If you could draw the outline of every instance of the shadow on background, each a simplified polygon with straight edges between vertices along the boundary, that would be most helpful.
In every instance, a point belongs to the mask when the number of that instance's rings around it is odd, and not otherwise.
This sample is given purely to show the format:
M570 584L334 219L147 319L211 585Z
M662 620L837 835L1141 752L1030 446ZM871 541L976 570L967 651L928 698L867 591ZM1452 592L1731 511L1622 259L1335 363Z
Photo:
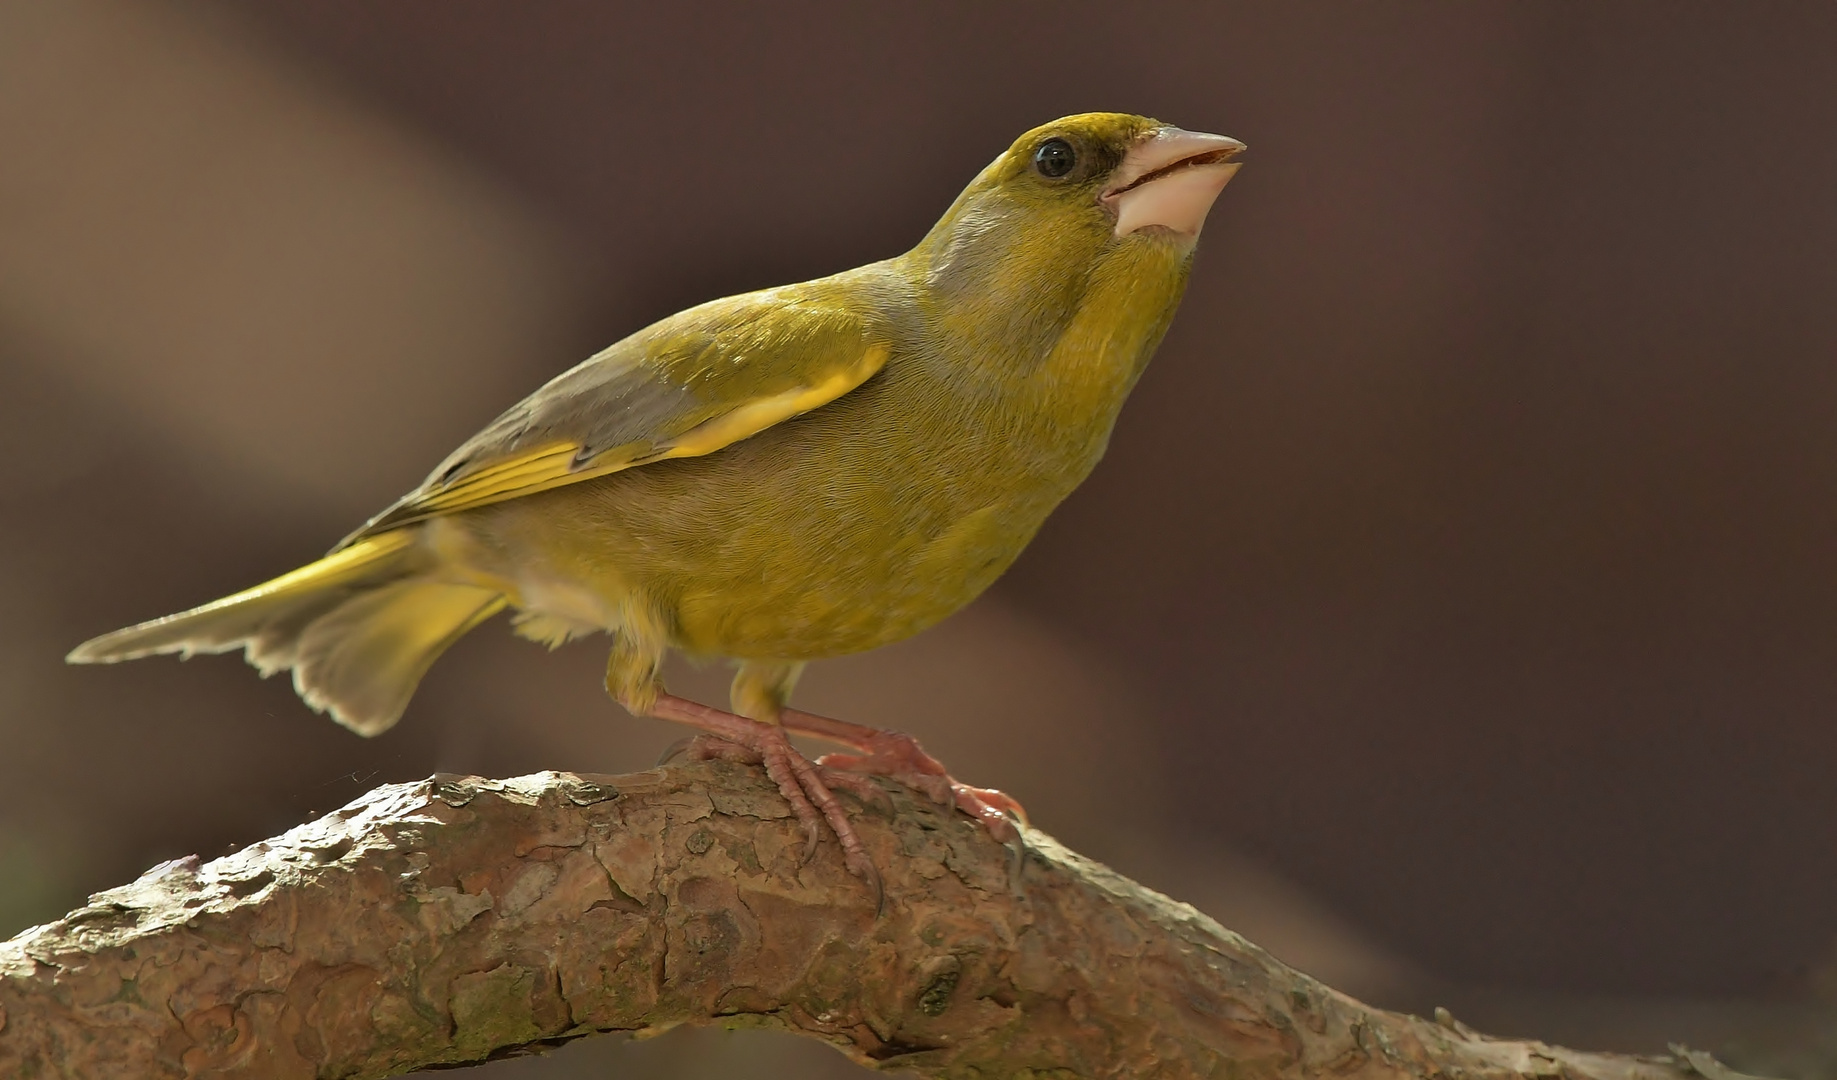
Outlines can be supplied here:
M1122 108L1245 139L1248 165L1215 209L1183 313L1119 426L1110 457L990 598L912 643L816 667L801 703L917 733L964 777L1016 791L1050 833L1202 908L1291 961L1380 1005L1451 1008L1476 1026L1606 1047L1716 1046L1750 1069L1834 1075L1837 1041L1820 998L1837 934L1837 592L1837 76L1837 10L1825 5L1328 4L933 6L920 13L831 4L688 11L582 3L397 5L289 0L249 13L201 3L0 3L0 461L0 933L48 918L163 858L249 843L385 782L433 772L645 767L676 732L621 716L599 691L602 641L547 655L487 626L438 665L400 728L371 743L351 737L229 658L69 671L60 656L83 637L232 591L313 557L541 379L648 321L709 297L829 272L903 250L1016 132L1069 111ZM493 1075L811 1076L853 1068L813 1043L678 1031L638 1047L599 1042L485 1070ZM683 671L679 683L718 698L724 672Z

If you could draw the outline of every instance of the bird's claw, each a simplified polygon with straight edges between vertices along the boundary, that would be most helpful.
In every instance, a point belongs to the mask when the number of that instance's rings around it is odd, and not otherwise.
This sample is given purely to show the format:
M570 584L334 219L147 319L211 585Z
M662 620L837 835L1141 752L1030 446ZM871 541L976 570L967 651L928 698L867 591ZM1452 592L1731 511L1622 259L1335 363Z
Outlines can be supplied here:
M958 782L910 736L896 732L884 732L787 711L786 724L796 730L846 743L860 752L853 754L829 754L817 759L818 766L832 771L885 776L924 794L939 806L954 806L984 825L993 837L1006 845L1019 837L1012 820L1027 821L1025 811L1018 801L998 790L979 788ZM812 719L824 721L821 725L809 723Z
M998 790L977 788L968 785L952 782L951 789L955 806L984 825L994 839L1005 845L1020 843L1020 836L1014 820L1026 823L1024 811L1018 802Z
M848 870L874 887L878 905L883 895L878 874L855 829L818 767L792 745L783 727L751 720L669 695L660 695L653 712L662 718L693 724L707 733L693 737L678 750L672 747L671 756L679 752L700 760L716 759L763 766L803 829L806 840L803 858L807 861L817 850L825 823L838 838Z
M652 715L693 725L706 733L672 748L665 760L683 752L701 761L713 758L763 766L798 820L806 836L805 860L815 853L825 823L837 837L848 869L873 887L878 908L885 904L879 875L834 791L844 790L864 802L892 809L892 801L872 778L882 775L920 792L940 806L961 810L1016 853L1010 877L1017 889L1024 850L1016 820L1024 824L1027 816L1018 801L1001 792L959 783L909 735L882 731L795 710L784 709L781 724L763 723L663 693L651 708ZM856 752L826 755L813 762L789 742L788 730L838 743Z
M865 806L871 805L891 816L896 812L892 798L887 791L868 776L860 773L834 768L825 764L822 758L815 762L818 774L831 789L848 793Z

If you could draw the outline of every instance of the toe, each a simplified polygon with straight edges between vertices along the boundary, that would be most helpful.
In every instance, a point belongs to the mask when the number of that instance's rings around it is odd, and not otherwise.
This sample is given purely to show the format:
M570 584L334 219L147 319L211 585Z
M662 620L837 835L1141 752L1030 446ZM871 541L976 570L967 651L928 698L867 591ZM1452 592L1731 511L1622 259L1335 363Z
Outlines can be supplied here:
M874 806L884 811L890 816L896 811L893 802L887 791L868 777L858 773L829 767L823 759L816 761L818 775L827 786L834 790L847 792L863 804Z

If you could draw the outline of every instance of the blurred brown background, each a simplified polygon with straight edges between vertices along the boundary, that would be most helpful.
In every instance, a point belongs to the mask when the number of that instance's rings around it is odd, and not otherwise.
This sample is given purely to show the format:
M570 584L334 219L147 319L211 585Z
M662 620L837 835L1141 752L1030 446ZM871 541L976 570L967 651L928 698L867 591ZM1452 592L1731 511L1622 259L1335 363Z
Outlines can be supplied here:
M602 640L547 655L489 625L438 665L400 728L371 743L350 736L230 658L66 670L60 655L83 637L236 590L313 557L540 380L648 321L712 296L824 274L902 250L1018 131L1069 111L1122 108L1245 139L1248 165L1214 210L1184 311L1119 427L1109 459L990 597L931 635L812 671L803 704L916 732L966 779L1015 790L1046 830L1205 909L1285 957L1380 1004L1422 1010L1440 1002L1475 1025L1607 1047L1712 1046L1753 1070L1837 1076L1837 1026L1822 999L1837 951L1837 7L1824 3L1311 4L715 5L287 0L247 6L120 0L0 0L0 746L0 934L50 917L161 859L251 842L383 782L457 771L626 770L646 766L676 733L619 715L598 690ZM820 1046L766 1036L677 1033L647 1045L584 1044L489 1075L842 1076L852 1071ZM722 672L683 672L682 686L718 696Z

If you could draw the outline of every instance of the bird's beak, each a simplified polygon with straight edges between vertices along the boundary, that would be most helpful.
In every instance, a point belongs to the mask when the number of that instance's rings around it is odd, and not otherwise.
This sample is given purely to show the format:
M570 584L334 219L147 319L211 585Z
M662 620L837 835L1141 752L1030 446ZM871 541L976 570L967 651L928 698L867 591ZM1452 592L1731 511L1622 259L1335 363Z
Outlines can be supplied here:
M1146 228L1158 227L1183 236L1196 238L1214 200L1240 166L1229 159L1246 148L1245 144L1228 137L1163 126L1134 144L1115 173L1114 182L1098 198L1116 214L1115 235L1121 237Z

